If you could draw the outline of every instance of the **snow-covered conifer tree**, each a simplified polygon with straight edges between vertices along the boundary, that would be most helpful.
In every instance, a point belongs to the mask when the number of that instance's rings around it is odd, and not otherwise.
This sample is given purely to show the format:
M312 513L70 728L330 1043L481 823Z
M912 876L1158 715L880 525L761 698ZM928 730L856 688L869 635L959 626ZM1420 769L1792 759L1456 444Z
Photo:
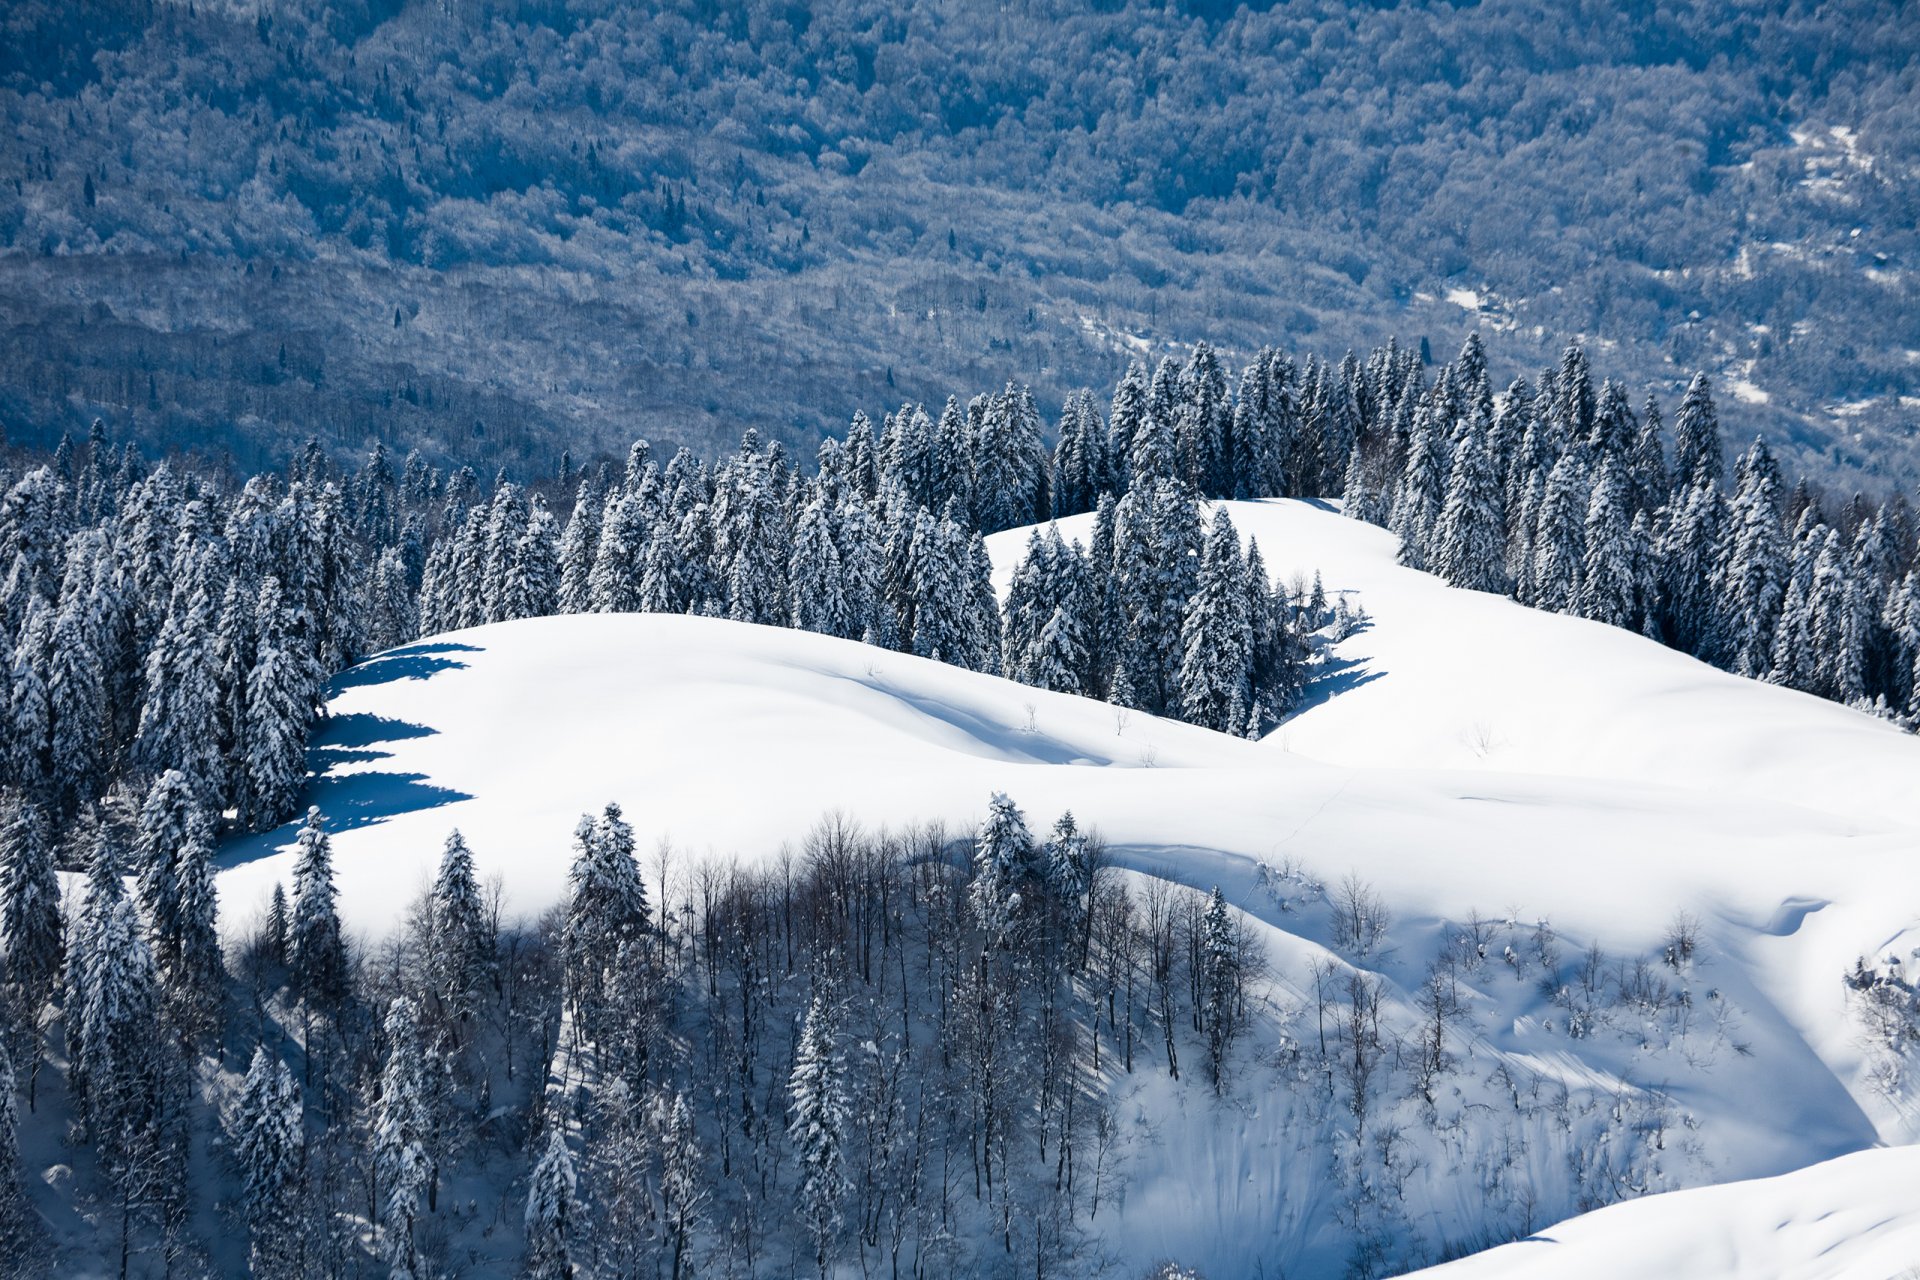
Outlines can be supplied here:
M1429 567L1452 586L1497 593L1506 589L1503 494L1484 435L1476 428L1463 432L1455 452L1444 505L1436 529Z
M578 1198L576 1165L559 1126L550 1129L546 1147L531 1176L524 1219L526 1256L523 1274L529 1280L571 1280L580 1274L573 1258L575 1242L586 1229L584 1210Z
M1217 510L1202 554L1198 587L1183 623L1183 656L1180 669L1181 715L1190 722L1226 732L1240 732L1252 697L1252 624L1247 612L1246 575L1237 534L1225 509Z
M841 1207L849 1189L845 1168L844 1143L852 1109L829 998L823 993L814 996L803 1023L788 1084L789 1135L799 1164L798 1209L813 1242L818 1273L825 1280L832 1247L842 1219Z
M45 1016L55 994L63 958L64 938L60 883L54 857L54 842L43 810L30 800L21 800L7 820L0 846L0 956L4 957L5 1001L17 1016L19 1039L10 1048L27 1073L29 1106L34 1106Z
M1584 552L1578 597L1573 603L1574 611L1587 618L1620 627L1633 627L1638 596L1632 541L1632 527L1627 511L1629 496L1616 458L1606 455L1601 462L1586 513L1584 529Z
M417 1009L405 996L393 999L383 1023L388 1046L374 1122L373 1142L376 1173L382 1194L379 1215L382 1251L394 1280L413 1280L421 1275L415 1235L416 1224L426 1206L429 1189L435 1178L433 1160L427 1145L432 1129Z
M234 1147L243 1179L242 1207L249 1231L250 1274L263 1280L293 1280L300 1275L304 1246L301 1236L299 1204L304 1134L299 1089L286 1065L263 1047L256 1047L245 1079L234 1124Z
M319 808L310 808L297 838L293 880L293 891L286 946L289 977L297 996L324 1009L336 1006L348 995L348 972L345 946L336 907L337 891L334 880L330 841Z
M492 949L471 853L458 829L449 834L431 894L431 956L428 963L432 972L434 994L452 1021L466 1021L491 978L494 969Z
M1005 793L995 793L990 799L989 812L978 833L973 854L973 880L969 893L976 922L995 944L1007 944L1019 919L1036 904L1031 899L1040 882L1033 840L1021 811Z

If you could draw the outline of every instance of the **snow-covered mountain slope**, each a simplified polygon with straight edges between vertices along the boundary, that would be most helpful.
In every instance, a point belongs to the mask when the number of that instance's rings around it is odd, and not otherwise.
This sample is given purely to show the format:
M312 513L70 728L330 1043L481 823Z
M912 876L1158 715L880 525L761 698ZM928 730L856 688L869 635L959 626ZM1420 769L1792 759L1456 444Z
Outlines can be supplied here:
M1912 1190L1920 1180L1920 1146L1859 1152L1774 1178L1692 1189L1613 1205L1504 1246L1419 1274L1432 1280L1512 1280L1549 1275L1558 1280L1616 1280L1620 1277L1686 1277L1690 1280L1888 1280L1920 1274L1920 1207Z
M1920 738L1810 695L1742 679L1620 629L1526 608L1502 597L1448 588L1435 577L1399 566L1392 534L1375 526L1340 518L1330 503L1272 500L1224 503L1243 538L1254 538L1278 581L1321 573L1327 592L1351 591L1375 624L1339 646L1341 671L1319 687L1314 702L1266 740L1266 745L1338 764L1534 773L1637 781L1803 804L1865 823L1920 824ZM1025 530L997 534L988 542L1002 581L1023 552ZM1059 521L1063 536L1090 541L1092 516Z
M1392 1215L1410 1261L1472 1239L1505 1238L1620 1194L1770 1174L1915 1134L1911 1111L1881 1089L1839 976L1857 955L1908 954L1920 941L1920 743L1860 714L1713 671L1638 637L1444 586L1395 565L1388 536L1305 502L1231 505L1278 572L1323 570L1328 590L1356 590L1375 624L1344 642L1306 710L1258 744L819 635L695 618L601 614L515 622L439 637L378 657L340 678L315 755L313 798L333 820L342 910L350 930L371 938L394 926L458 825L516 913L534 914L562 898L577 816L617 800L646 845L671 839L680 867L706 855L769 859L836 807L871 825L941 819L962 833L997 789L1011 793L1039 827L1067 807L1102 831L1129 872L1222 891L1253 921L1270 963L1257 1025L1229 1098L1146 1071L1110 1083L1129 1117L1127 1207L1102 1229L1119 1257L1184 1259L1215 1275L1339 1273L1359 1213ZM1491 960L1470 965L1447 1091L1429 1108L1396 1094L1364 1145L1341 1109L1321 1102L1296 1050L1312 1026L1312 966L1336 955L1384 980L1395 1034L1417 1035L1414 996L1432 959L1477 911ZM1557 934L1562 984L1591 944L1622 983L1649 956L1659 998L1615 1003L1575 1037L1581 1011L1521 957L1544 918ZM227 849L220 887L229 928L243 928L291 868L292 827ZM1365 956L1336 950L1328 887L1353 873L1375 888L1396 919L1388 944ZM1700 920L1701 956L1682 973L1658 964L1661 935L1683 909ZM992 540L1003 573L1026 538L1018 530ZM1406 1131L1404 1152L1375 1152L1382 1122ZM1391 1210L1355 1196L1397 1179ZM1525 1178L1487 1173L1504 1159Z

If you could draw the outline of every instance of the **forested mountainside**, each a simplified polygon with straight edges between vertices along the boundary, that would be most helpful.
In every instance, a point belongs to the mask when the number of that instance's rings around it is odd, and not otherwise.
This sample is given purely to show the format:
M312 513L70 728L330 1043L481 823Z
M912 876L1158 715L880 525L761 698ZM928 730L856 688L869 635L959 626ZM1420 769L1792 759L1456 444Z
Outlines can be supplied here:
M1789 484L1763 442L1731 472L1710 380L1636 410L1580 349L1496 394L1478 335L1442 365L1391 344L1336 366L1263 349L1233 377L1209 344L1068 400L1052 446L1027 388L855 419L804 468L751 431L721 459L650 448L518 480L373 451L348 470L313 445L288 470L238 477L91 433L0 459L0 639L7 647L0 787L0 1105L0 1181L0 1252L33 1273L210 1269L266 1276L388 1274L840 1275L883 1257L923 1275L1128 1275L1169 1254L1235 1277L1270 1259L1306 1275L1385 1276L1614 1200L1906 1140L1920 996L1904 975L1920 617L1911 507ZM671 876L675 837L714 856ZM1499 762L1462 786L1456 749ZM1110 864L1080 821L1119 833ZM1015 778L1047 805L1023 812L1005 789ZM1755 1125L1752 1097L1795 1099ZM1374 641L1364 592L1389 602Z
M1633 396L1677 394L1692 369L1712 372L1788 465L1844 481L1915 476L1920 344L1914 325L1920 208L1919 36L1899 5L1541 4L1038 5L1013 15L985 5L488 3L31 3L0 16L0 420L16 439L44 445L102 414L121 438L234 455L244 470L282 464L312 434L341 459L380 443L443 463L549 465L564 443L612 451L639 434L714 454L748 425L805 452L860 406L1021 380L1050 417L1075 387L1111 385L1128 361L1208 337L1235 359L1276 341L1337 358L1401 333L1453 351L1469 328L1500 330L1497 385L1586 334Z

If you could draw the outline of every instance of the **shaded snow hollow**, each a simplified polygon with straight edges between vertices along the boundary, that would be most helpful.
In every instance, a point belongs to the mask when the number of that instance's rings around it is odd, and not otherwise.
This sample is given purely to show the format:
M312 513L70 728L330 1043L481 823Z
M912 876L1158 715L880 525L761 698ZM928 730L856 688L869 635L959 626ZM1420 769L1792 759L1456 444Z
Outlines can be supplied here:
M1648 952L1679 908L1702 920L1715 985L1736 1002L1751 1051L1668 1080L1696 1123L1705 1158L1687 1180L1765 1175L1914 1134L1910 1118L1873 1088L1838 977L1854 959L1920 943L1920 741L1860 714L1800 694L1738 679L1622 631L1451 588L1395 564L1391 536L1310 501L1227 504L1279 578L1321 569L1328 592L1354 591L1374 624L1343 642L1300 713L1257 744L820 635L688 617L592 614L501 624L433 638L374 658L336 681L330 722L314 741L312 798L332 819L343 914L350 931L371 938L392 927L431 875L449 828L465 832L482 875L499 875L511 910L532 915L561 899L578 815L618 800L646 846L671 839L679 857L768 858L835 807L874 825L940 818L962 831L1004 789L1040 829L1065 807L1101 830L1126 868L1225 893L1262 926L1276 965L1273 1001L1286 1007L1327 940L1323 921L1276 907L1257 870L1292 859L1329 884L1354 871L1377 887L1396 915L1394 955L1370 963L1404 994L1416 986L1443 927L1475 910L1498 919L1547 917L1575 949L1591 940L1620 955ZM1217 1275L1240 1274L1268 1255L1310 1270L1333 1255L1292 1237L1322 1160L1287 1137L1280 1108L1255 1094L1224 1113L1202 1095L1141 1085L1141 1105L1186 1113L1156 1127L1159 1156L1137 1163L1129 1210L1106 1229L1130 1256L1179 1256ZM1491 1010L1472 1052L1571 1080L1628 1081L1675 1064L1540 1031L1534 1007ZM290 872L293 826L224 850L220 882L225 920L243 928ZM988 541L1002 584L1027 536L1014 530ZM1471 1209L1438 1201L1422 1209L1446 1225ZM1061 529L1085 541L1092 518L1076 517Z

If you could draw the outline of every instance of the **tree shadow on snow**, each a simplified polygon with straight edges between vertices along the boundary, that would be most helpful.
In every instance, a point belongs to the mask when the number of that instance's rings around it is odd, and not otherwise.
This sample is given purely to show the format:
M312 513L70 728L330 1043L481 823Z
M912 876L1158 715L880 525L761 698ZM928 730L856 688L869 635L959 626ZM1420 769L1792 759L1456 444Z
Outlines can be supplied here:
M339 767L385 759L394 753L377 748L386 743L431 736L439 732L429 726L368 713L350 713L330 718L309 746L307 757L309 780L302 794L301 813L309 805L320 808L329 831L336 833L373 825L395 816L472 799L468 793L430 783L422 773L369 770L338 774ZM301 818L273 830L233 841L220 851L214 865L224 870L270 856L293 840Z
M1361 659L1329 658L1308 682L1300 700L1289 712L1289 719L1336 697L1380 678L1387 673L1369 669Z
M307 805L319 807L329 832L335 834L373 825L393 817L472 799L468 793L432 784L420 773L366 772L339 777L318 776L310 780L302 795L302 812ZM217 870L226 870L271 856L292 843L304 817L267 832L240 838L220 850L213 863Z
M481 647L453 642L433 642L410 645L388 651L346 671L335 678L331 687L336 691L352 688L375 686L405 679L424 680L444 670L465 668L468 664L445 654L482 652Z
M431 736L437 732L428 726L367 713L348 713L328 718L308 749L308 769L316 775L322 775L337 765L387 758L392 752L369 749L385 743Z

